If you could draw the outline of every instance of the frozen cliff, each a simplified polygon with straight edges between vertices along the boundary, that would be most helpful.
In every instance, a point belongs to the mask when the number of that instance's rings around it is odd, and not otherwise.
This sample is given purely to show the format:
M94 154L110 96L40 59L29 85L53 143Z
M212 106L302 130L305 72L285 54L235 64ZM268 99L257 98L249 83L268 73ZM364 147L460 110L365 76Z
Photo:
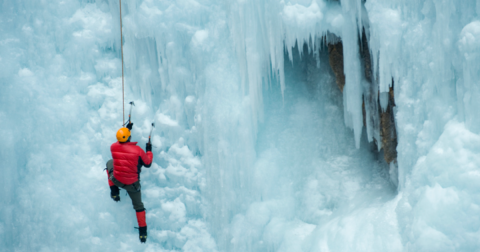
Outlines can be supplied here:
M120 204L111 200L104 170L117 129L122 125L122 96L119 0L2 0L0 6L0 121L3 129L0 154L0 247L2 251L396 251L480 251L480 56L480 2L475 0L340 0L122 0L125 79L125 102L134 101L132 139L144 147L153 121L157 126L153 135L154 165L142 172L141 177L149 234L147 244L139 244L134 211L124 191Z

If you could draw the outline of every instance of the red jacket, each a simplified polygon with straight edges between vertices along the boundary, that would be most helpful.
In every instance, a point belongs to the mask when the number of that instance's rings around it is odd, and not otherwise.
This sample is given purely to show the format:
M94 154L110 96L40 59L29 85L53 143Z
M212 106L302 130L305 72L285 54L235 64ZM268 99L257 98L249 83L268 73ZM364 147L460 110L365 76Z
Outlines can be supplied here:
M142 165L148 168L152 164L153 155L151 151L145 153L140 147L136 145L138 142L130 142L122 143L116 142L111 145L111 149L113 160L113 164L114 170L113 174L115 178L120 182L124 184L128 185L132 184L138 180Z

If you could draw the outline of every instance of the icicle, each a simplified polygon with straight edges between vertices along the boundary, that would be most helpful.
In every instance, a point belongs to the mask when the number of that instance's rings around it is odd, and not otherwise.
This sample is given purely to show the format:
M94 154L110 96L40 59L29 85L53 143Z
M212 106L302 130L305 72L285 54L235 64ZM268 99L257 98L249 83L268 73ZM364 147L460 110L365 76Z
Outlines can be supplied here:
M357 27L357 17L356 2L360 0L342 0L342 9L346 17L343 29L342 35L344 62L345 83L344 92L344 100L345 118L346 124L354 130L356 148L359 148L363 125L362 99L363 93L361 67L359 55L359 51Z

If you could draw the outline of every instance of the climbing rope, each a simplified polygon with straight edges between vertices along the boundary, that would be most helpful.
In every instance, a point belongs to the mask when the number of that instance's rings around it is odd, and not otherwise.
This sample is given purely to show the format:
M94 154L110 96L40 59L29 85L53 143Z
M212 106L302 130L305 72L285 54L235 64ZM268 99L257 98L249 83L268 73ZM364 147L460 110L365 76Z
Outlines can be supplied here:
M123 108L122 106L123 121L122 125L125 125L125 121L124 104L124 66L123 47L123 42L122 23L122 19L121 0L119 0L120 10L120 24L121 42L121 48L122 66L122 104Z

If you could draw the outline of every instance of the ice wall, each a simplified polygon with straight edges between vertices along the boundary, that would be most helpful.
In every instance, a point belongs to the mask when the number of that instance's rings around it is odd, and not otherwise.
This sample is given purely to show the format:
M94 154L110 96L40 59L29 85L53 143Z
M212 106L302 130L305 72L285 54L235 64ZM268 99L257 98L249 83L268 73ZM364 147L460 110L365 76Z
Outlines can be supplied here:
M379 76L385 76L386 81L391 75L395 80L395 96L398 109L396 115L399 143L398 147L401 196L402 200L397 208L403 241L406 250L449 251L468 251L478 249L478 242L470 237L472 225L477 222L475 210L470 207L477 204L473 198L478 189L469 182L478 166L474 154L476 150L475 138L479 128L471 123L479 116L474 113L470 96L475 94L475 88L478 84L470 78L470 68L465 65L476 67L468 61L475 55L476 38L474 29L478 15L478 1L427 1L423 2L407 1L400 1L388 3L377 1L368 1L365 6L369 15L373 55ZM454 226L453 231L444 225ZM385 82L380 84L381 89Z
M218 83L216 78L205 83L205 88L214 87L208 100L230 91L237 90L247 97L242 102L241 123L255 132L264 117L264 86L275 87L269 83L273 80L280 83L280 89L285 96L285 63L282 48L288 50L288 59L293 60L292 50L297 42L307 42L308 48L316 53L317 39L329 31L340 36L345 45L345 72L347 80L346 91L344 95L345 123L354 129L357 148L361 142L362 127L361 118L361 83L364 77L360 74L358 47L360 31L365 26L372 56L374 76L380 92L380 105L383 110L386 106L385 94L395 80L396 117L399 141L398 153L399 179L400 193L396 200L401 200L397 211L388 213L398 219L404 249L425 250L428 244L438 241L445 242L447 250L452 248L465 249L477 246L472 242L463 245L456 237L436 226L444 212L422 208L441 198L443 187L434 187L441 182L434 178L452 173L471 174L474 165L460 165L466 170L458 171L453 164L431 174L422 160L445 148L441 141L454 138L451 132L457 132L459 141L465 130L476 133L474 101L475 84L476 30L477 4L474 0L458 3L451 1L393 1L388 3L380 1L367 1L364 6L362 1L291 1L287 2L267 1L239 1L220 5L227 17L231 38L227 41L234 46L236 60L228 61L238 66L239 71L231 75L239 78L235 85L221 84L209 87L209 83ZM229 136L237 133L243 126L234 131L217 133L223 122L238 118L216 107L214 102L207 106L201 102L205 115L217 115L221 117L210 117L204 125L203 144L212 148L204 151L204 162L211 173L208 177L209 184L219 184L212 187L210 198L217 205L211 210L220 218L212 220L228 234L228 224L235 210L248 208L237 202L234 208L228 198L247 199L244 188L248 186L248 176L238 170L247 171L254 159L254 153L236 152L244 148L252 148L251 142L259 136L249 133L246 138L250 143L237 145L239 149L232 148L231 143L237 142ZM474 193L475 189L446 183L442 186L449 187L448 193L455 199L463 192L466 196ZM467 160L474 147L462 148L462 142L452 149L453 153L466 151ZM229 100L220 107L227 108L237 102L229 96ZM414 216L434 216L415 223ZM444 207L457 201L441 201L437 203ZM199 36L212 33L210 28L192 37ZM245 161L244 165L234 166L239 158ZM450 159L461 161L456 158L458 154L451 154ZM424 179L416 180L423 176L430 178L427 184ZM202 52L197 51L199 58L206 58ZM468 226L459 225L459 229L465 231ZM444 128L450 120L453 126ZM427 203L418 204L419 198ZM207 1L201 3L211 7ZM472 215L465 213L465 219ZM440 138L445 134L451 137ZM252 112L245 111L248 106ZM237 169L225 169L232 166Z
M55 250L106 251L217 251L475 251L479 248L478 149L478 56L480 33L478 1L428 0L424 1L326 0L259 1L163 0L123 1L126 90L126 101L136 101L134 138L143 148L153 120L157 125L154 137L155 165L141 174L150 233L148 245L140 246L137 241L133 212L125 195L120 205L110 202L103 165L111 157L108 149L122 120L118 10L118 1L46 1L6 0L0 4L0 118L4 126L0 159L1 182L0 190L0 246L6 250L27 251ZM398 192L390 182L385 167L369 150L368 140L378 134L370 124L363 134L362 95L376 93L376 89L366 90L358 49L363 28L365 28L373 64L374 84L378 85L380 110L386 108L389 88L395 83L395 116L398 135ZM336 88L326 60L325 44L339 39L343 42L346 83L343 95ZM366 113L377 113L374 105Z
M115 140L115 131L122 125L120 39L118 20L118 3L105 1L3 1L0 5L0 21L2 25L0 39L0 82L2 87L0 114L5 130L5 139L0 150L1 189L0 198L0 251L157 251L174 249L216 251L216 244L208 230L203 217L205 204L199 188L205 185L202 166L194 139L195 103L196 97L189 95L189 88L181 85L183 69L177 67L167 81L179 80L180 84L171 86L160 84L156 48L152 48L152 39L135 41L134 36L125 36L125 40L132 39L129 43L125 42L128 61L135 61L140 70L134 72L127 64L125 100L135 100L133 140L144 148L152 120L158 127L153 137L155 159L151 169L144 169L142 173L143 199L146 206L149 231L149 243L143 247L139 242L134 210L123 191L118 205L111 201L104 167L107 160L111 158L109 147ZM138 43L142 53L129 53L133 43ZM157 67L151 74L145 65ZM153 55L154 62L142 52ZM183 95L178 98L177 91Z
M129 63L127 70L137 72L154 73L147 78L133 77L141 86L148 82L162 81L159 85L166 87L159 96L177 96L180 109L186 103L188 94L195 110L195 141L190 141L188 145L197 145L206 171L206 184L202 191L207 200L206 217L219 247L224 250L265 249L285 246L289 248L290 239L283 245L278 240L293 229L308 225L312 219L288 208L277 212L274 208L283 208L283 204L299 204L295 201L287 201L296 193L304 193L306 198L311 197L309 190L300 185L280 195L286 198L266 205L261 200L274 200L257 192L266 190L271 192L272 183L262 183L263 177L255 177L260 168L265 168L264 177L271 172L283 174L289 167L267 168L258 157L264 152L258 153L258 134L269 134L270 129L264 129L262 133L257 133L265 118L264 100L266 91L279 89L283 98L286 89L285 64L304 64L301 59L308 55L310 71L325 72L325 56L320 61L320 49L326 43L335 41L339 38L328 34L333 32L354 38L359 26L356 16L361 6L354 2L343 11L339 2L308 1L292 3L251 1L231 2L217 5L208 1L188 2L146 2L140 3L127 2L125 22L126 39L125 46L132 58L145 58L158 63L141 65ZM363 84L355 81L362 78L357 41L353 39L346 44L348 61L356 63L348 71L348 85L343 102L348 109L344 119L349 127L355 128L355 141L349 142L346 150L356 145L360 148L363 123L361 109ZM265 237L264 229L275 218L288 219L276 223L286 227L279 232L270 234L270 242L260 245L256 245ZM300 183L302 176L309 177L313 173L303 173L301 168L295 175L298 180L290 180L279 174L279 179L285 178L285 183ZM273 160L280 155L287 155L287 161L295 160L296 152L286 150L282 153L274 151ZM327 208L330 202L308 201L313 210ZM254 213L258 205L274 211L260 216ZM323 162L337 162L329 160L324 160L308 165L309 169L321 169ZM344 28L344 12L353 13L348 28ZM359 157L357 161L373 164L370 156L364 153L366 159ZM304 85L301 81L291 77L289 86ZM371 181L366 179L352 183L360 188ZM159 24L144 18L154 14L158 16ZM247 225L258 218L263 220L260 225L253 227ZM160 111L172 105L170 99L160 105ZM315 148L304 153L308 157L315 157ZM315 87L319 84L319 79L312 78L309 84ZM310 232L304 235L314 235L315 226L309 226ZM181 121L182 113L174 115L169 116ZM387 225L389 230L396 230L394 222ZM245 232L255 232L259 235L245 236ZM335 187L323 192L328 197ZM150 90L147 84L143 93L148 94ZM365 176L374 176L375 168ZM357 234L365 231L361 228L355 228ZM319 115L309 110L313 119ZM303 42L307 42L307 50L303 51ZM324 141L323 146L337 143ZM293 223L289 218L302 218ZM149 48L158 48L154 55ZM194 89L184 89L193 83ZM314 125L309 121L310 129L315 130ZM137 33L127 34L127 30L133 30ZM155 77L155 71L159 72L161 77ZM334 115L325 113L325 119ZM301 242L290 245L297 248ZM209 19L198 18L206 14ZM343 104L339 109L336 115L343 110ZM334 201L347 196L337 196ZM357 190L353 189L349 193L356 194ZM309 240L309 246L317 247ZM294 164L290 169L298 170ZM286 106L280 102L276 106ZM369 167L367 163L359 167ZM329 158L335 159L338 153ZM385 228L376 226L375 230ZM334 223L331 228L339 226ZM294 54L298 59L294 62ZM287 141L285 145L293 144Z
M292 50L297 43L302 44L306 42L311 50L317 53L319 47L322 42L321 37L329 31L340 33L343 22L339 5L322 1L300 1L300 4L295 1L287 3L276 1L240 1L228 3L229 23L231 28L232 40L239 63L242 79L242 91L249 95L254 116L255 127L258 121L263 122L263 104L262 99L263 85L270 85L273 77L279 82L282 93L285 89L284 62L284 50L288 51L289 59L292 60Z
M272 8L282 10L279 15L285 19L272 22L278 26L274 29L260 21L253 26L264 27L267 34L275 34L271 29L283 31L285 47L291 56L292 41L309 41L309 37L322 36L320 31L329 30L341 37L345 50L346 91L344 95L345 123L354 129L357 148L362 130L361 117L361 83L364 77L360 74L357 49L362 26L366 29L373 62L373 75L378 86L380 107L384 110L387 105L389 88L395 83L396 119L399 141L398 152L400 204L397 209L403 242L405 250L458 250L467 251L479 245L471 238L461 239L457 232L464 234L474 232L467 220L476 222L474 210L458 208L458 204L477 205L471 197L479 189L469 186L477 163L472 155L476 149L471 139L478 133L478 111L474 97L477 93L477 75L478 1L455 1L366 1L364 8L362 1L341 1L341 31L331 29L317 12L317 19L309 19L310 26L298 24L297 20L291 18L293 9L305 20L312 16L305 11L323 7L334 13L334 3L319 1L290 1L270 3ZM465 224L459 224L454 235L446 226L453 224L458 212L464 216ZM244 8L261 9L263 2L243 1ZM450 160L443 165L433 159ZM246 19L242 22L249 24L253 19ZM430 247L431 243L439 243L438 247ZM423 216L419 222L417 216ZM294 33L298 30L305 33ZM309 26L307 31L302 29Z

